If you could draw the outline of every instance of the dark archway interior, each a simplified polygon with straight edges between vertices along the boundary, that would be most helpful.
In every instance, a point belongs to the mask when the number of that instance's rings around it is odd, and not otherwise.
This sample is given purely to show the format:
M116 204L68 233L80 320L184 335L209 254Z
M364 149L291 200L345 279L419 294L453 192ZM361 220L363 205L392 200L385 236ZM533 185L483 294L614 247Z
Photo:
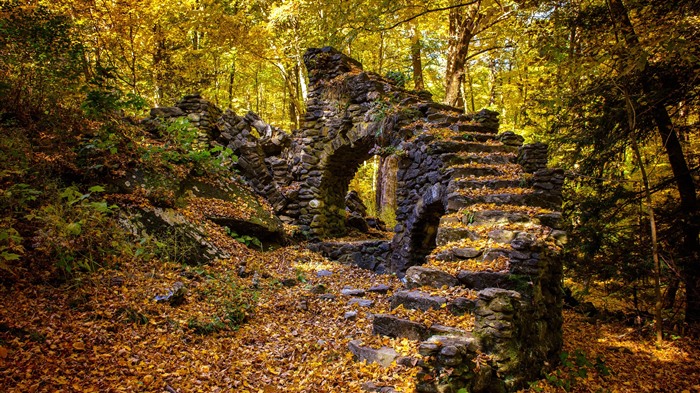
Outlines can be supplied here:
M424 264L426 256L430 254L436 247L437 233L441 217L445 214L445 208L442 201L436 201L431 204L426 206L423 213L415 223L411 232L410 251L410 260L407 266L415 266Z
M352 145L340 146L329 159L324 172L321 184L320 190L324 200L324 208L326 235L330 237L344 236L347 232L345 225L346 216L345 209L345 197L348 191L350 182L354 176L362 162L372 157L370 151L374 146L372 138L365 138L356 142Z

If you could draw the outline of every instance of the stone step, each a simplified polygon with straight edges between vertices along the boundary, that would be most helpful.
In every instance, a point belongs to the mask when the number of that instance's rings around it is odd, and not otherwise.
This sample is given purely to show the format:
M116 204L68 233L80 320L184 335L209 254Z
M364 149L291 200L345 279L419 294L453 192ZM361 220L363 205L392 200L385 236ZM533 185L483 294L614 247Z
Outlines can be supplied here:
M517 162L517 155L512 153L488 153L484 154L476 153L446 153L441 156L442 160L448 165L475 164L490 164L494 165L503 164L513 164Z
M392 309L401 306L406 309L419 310L421 311L438 310L445 307L454 315L462 315L472 312L475 306L475 301L462 296L451 298L444 296L431 295L421 291L410 290L408 291L399 291L393 294L390 304Z
M478 179L462 179L452 180L448 186L448 192L458 189L472 189L487 188L492 189L507 188L528 187L529 185L527 180L523 178L518 179L514 179L511 177L504 177L500 178Z
M455 141L445 140L443 141L434 141L429 146L429 150L430 154L455 153L459 152L474 153L517 153L518 147L504 145L500 143L460 142L462 141Z
M404 338L416 341L424 341L435 335L458 337L471 337L470 332L458 328L436 324L429 327L422 323L416 322L388 314L375 314L373 317L373 328L372 333L376 335L381 335L394 338Z
M462 132L458 135L453 136L452 139L457 141L474 142L487 142L495 140L495 134L491 133L484 133L482 129L476 129L465 132ZM453 125L450 127L454 131Z
M372 334L382 335L394 338L405 338L411 340L423 341L430 337L431 333L429 328L423 324L394 316L389 314L374 314Z
M496 176L503 176L507 174L503 167L498 165L470 165L468 166L458 166L450 167L445 170L445 173L449 175L454 179L475 177Z
M448 196L447 213L452 213L457 212L461 209L469 208L469 206L476 204L514 205L547 208L555 208L562 205L561 197L555 196L548 193L524 189L522 193L515 193L501 192L497 189L492 193L480 193L473 195L462 195L455 193Z
M480 123L470 122L458 122L458 123L451 125L450 129L457 132L467 132L484 133L492 136L492 139L498 131L490 127L486 127Z
M542 211L542 209L519 209L519 206L504 206L504 210L484 209L477 205L465 209L456 214L444 215L439 222L441 227L468 225L489 225L520 224L528 224L541 225L559 229L562 225L562 216L560 212L556 212Z
M404 277L406 287L410 289L425 286L439 288L444 286L449 287L457 286L459 283L456 277L450 274L440 270L428 268L420 266L412 266L408 268Z
M457 278L458 286L464 286L465 282L459 278L462 271L477 272L493 272L508 273L518 275L537 275L539 270L539 253L532 248L535 242L522 236L513 240L509 246L478 249L479 248L461 247L457 246L440 251L425 265L420 267L426 269L440 271L442 274ZM428 279L420 281L414 280L414 285L436 286ZM468 285L469 289L476 289Z
M496 190L493 191L495 192L487 194L465 195L454 193L448 196L447 213L451 213L456 212L462 209L466 209L470 206L479 203L486 203L498 205L516 205L525 206L530 204L530 202L533 198L533 192L513 193L501 193Z
M508 272L490 272L486 271L482 272L464 271L460 271L457 276L461 284L468 288L475 290L482 290L487 288L516 289L521 285L521 280Z
M451 243L458 242L463 239L467 239L473 241L479 241L483 243L490 243L509 244L515 239L524 234L527 234L529 229L535 229L534 224L532 228L522 227L524 228L516 228L502 229L495 227L487 227L472 225L460 227L449 226L445 227L439 227L436 239L436 244L438 247L447 245Z

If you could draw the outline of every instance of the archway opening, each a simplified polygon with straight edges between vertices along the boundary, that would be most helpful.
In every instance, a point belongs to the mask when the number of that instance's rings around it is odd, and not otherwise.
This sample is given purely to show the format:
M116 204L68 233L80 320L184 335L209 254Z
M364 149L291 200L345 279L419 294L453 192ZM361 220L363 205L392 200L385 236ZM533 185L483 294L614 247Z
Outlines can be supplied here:
M436 201L426 206L422 214L418 218L414 225L411 234L409 260L405 267L422 265L426 262L426 257L437 247L437 239L438 229L441 217L445 214L445 207L442 201Z
M383 231L392 231L396 224L396 209L397 205L396 194L398 161L395 156L386 156L374 155L360 165L349 184L349 193L354 192L365 207L365 215L370 226ZM350 213L353 209L353 201L346 198L346 208ZM348 194L349 198L353 196Z

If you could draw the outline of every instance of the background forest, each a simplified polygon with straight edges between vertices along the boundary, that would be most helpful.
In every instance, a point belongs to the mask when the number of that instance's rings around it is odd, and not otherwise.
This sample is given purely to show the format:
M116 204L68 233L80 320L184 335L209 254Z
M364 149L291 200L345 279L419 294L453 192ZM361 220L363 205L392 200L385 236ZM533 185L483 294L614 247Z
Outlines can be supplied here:
M501 131L514 130L529 141L549 142L550 162L567 170L564 211L569 237L565 252L566 273L576 299L592 300L600 310L619 303L625 311L619 318L652 331L652 320L664 324L665 338L686 333L691 324L700 322L700 219L697 195L700 154L700 2L693 0L473 0L181 0L0 0L0 118L4 132L0 141L0 266L9 277L16 275L33 226L39 225L45 238L81 230L95 243L69 245L80 249L81 258L59 259L61 271L97 269L107 255L123 253L121 235L110 218L111 206L96 198L102 190L71 190L69 182L46 184L52 176L99 177L101 167L114 165L132 150L133 130L116 122L125 116L142 117L150 107L169 106L187 93L198 92L218 106L242 113L251 110L270 123L290 132L300 127L304 117L307 82L302 56L308 47L332 46L363 63L364 68L393 80L402 87L430 92L434 100L475 112L484 107L500 112ZM362 193L373 188L377 163L371 162L352 186ZM181 158L208 171L221 163L212 157L189 157ZM97 256L83 257L97 249L94 244L109 244ZM173 137L173 143L193 143L186 137ZM69 227L70 220L81 223L81 228ZM34 219L31 225L24 220L29 213ZM51 255L65 245L56 243Z

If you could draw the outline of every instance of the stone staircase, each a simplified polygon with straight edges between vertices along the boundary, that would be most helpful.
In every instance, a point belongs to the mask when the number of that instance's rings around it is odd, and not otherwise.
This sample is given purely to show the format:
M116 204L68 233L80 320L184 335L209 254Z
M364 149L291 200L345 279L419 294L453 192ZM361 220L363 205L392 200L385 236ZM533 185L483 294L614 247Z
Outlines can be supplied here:
M547 146L539 143L524 145L522 137L510 131L499 133L498 113L486 110L466 116L458 109L433 102L423 93L404 90L375 74L363 71L360 63L331 48L309 49L304 57L309 77L309 96L303 127L290 135L263 122L254 113L238 116L231 112L211 111L196 97L187 98L173 116L186 116L210 137L239 156L237 167L257 193L267 199L283 222L295 225L300 234L314 240L308 247L342 263L353 264L378 273L394 273L404 281L404 287L385 294L371 328L350 344L350 350L359 358L384 364L394 362L421 369L415 380L417 392L491 392L514 391L556 364L561 346L561 262L558 249L566 234L559 228L563 171L547 168ZM396 190L396 225L392 240L337 241L331 238L347 234L346 188L360 164L378 151L397 159ZM379 335L405 339L407 348L381 348ZM349 300L362 307L372 307L372 302L357 296ZM368 382L367 390L390 391L390 387L379 387Z
M420 265L408 266L403 277L404 287L389 294L391 312L374 315L372 331L366 333L416 341L416 354L401 358L392 348L373 348L362 345L362 339L352 341L350 349L358 359L401 364L420 367L416 382L417 392L456 392L463 387L472 392L502 392L515 390L542 371L544 365L532 360L545 359L554 363L562 340L555 332L561 328L561 317L556 311L561 298L559 289L551 284L559 282L561 269L555 254L566 236L560 229L560 197L563 175L561 171L543 168L541 164L523 163L523 151L529 151L529 157L541 158L542 152L529 146L522 147L522 139L513 134L495 134L461 115L427 116L427 125L422 134L425 148L435 160L444 164L440 171L445 189L445 209L437 227L435 248ZM369 383L366 390L388 392L394 390Z

